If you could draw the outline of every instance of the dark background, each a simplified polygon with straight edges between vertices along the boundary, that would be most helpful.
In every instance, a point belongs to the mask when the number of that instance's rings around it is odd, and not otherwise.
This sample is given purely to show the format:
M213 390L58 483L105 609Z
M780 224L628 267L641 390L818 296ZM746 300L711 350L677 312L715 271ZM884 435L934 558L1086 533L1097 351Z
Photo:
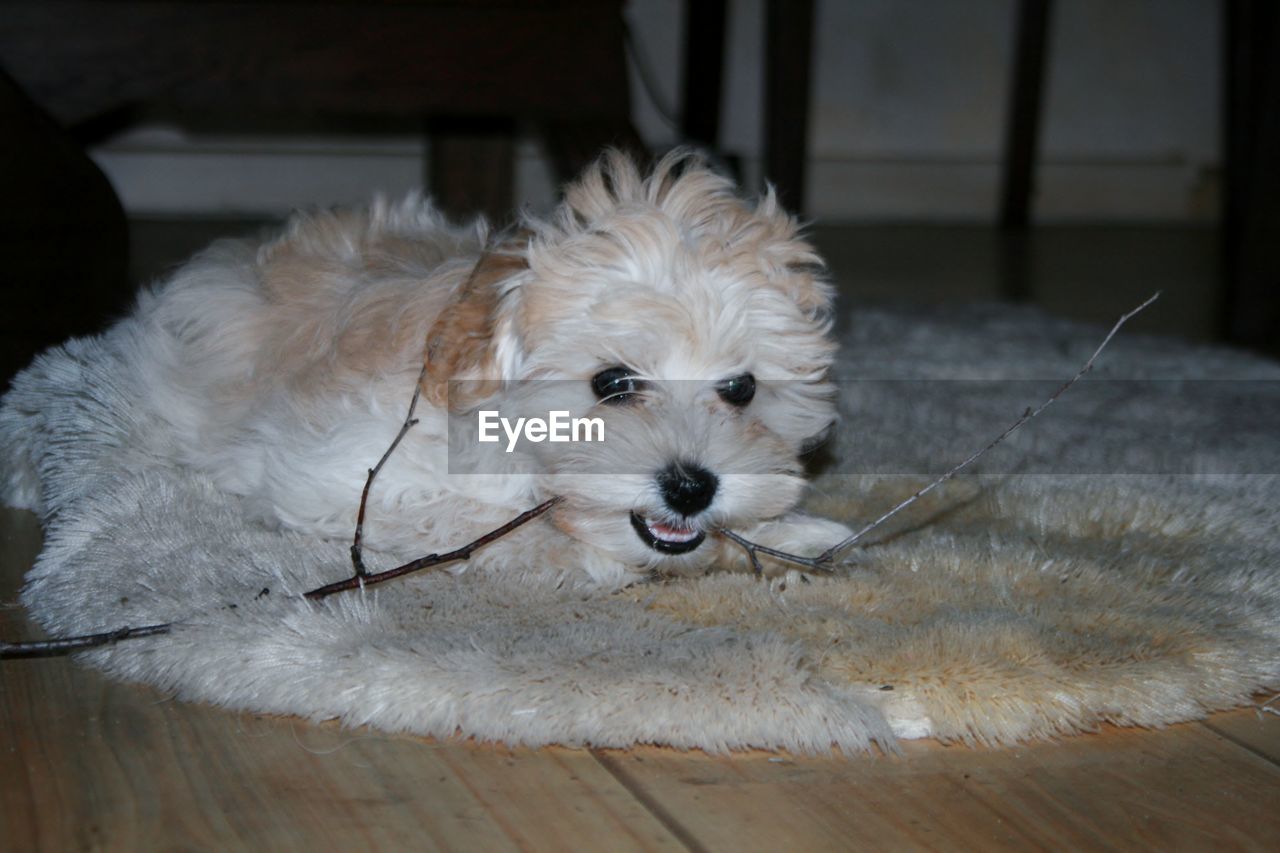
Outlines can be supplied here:
M473 0L469 2L68 2L7 2L0 17L0 254L0 377L8 377L43 346L96 330L128 308L133 291L215 236L251 231L279 214L263 209L163 212L120 203L130 194L103 174L113 140L156 121L188 133L257 140L331 133L346 139L421 136L421 182L451 214L482 212L499 221L526 199L518 166L523 145L536 145L549 187L569 178L606 143L647 154L677 141L703 145L754 189L769 179L792 209L808 216L848 304L884 299L937 303L978 298L1033 302L1084 319L1107 321L1158 287L1167 295L1141 328L1280 352L1280 267L1273 244L1280 233L1276 46L1280 27L1275 4L1256 0L1204 0L1191 10L1214 23L1216 114L1201 116L1221 139L1206 201L1188 218L1118 221L1100 204L1097 214L1064 221L1043 214L1044 124L1071 108L1048 97L1083 58L1061 0L992 0L981 8L1000 23L998 55L950 54L945 30L925 19L894 18L880 64L904 63L945 77L981 63L995 71L984 97L1000 106L986 121L995 148L987 174L993 205L983 218L960 222L932 216L928 185L914 187L917 214L843 221L833 214L821 147L874 129L832 120L830 107L864 80L832 76L859 65L839 60L847 40L835 24L866 8L882 15L914 7L910 3L773 0L637 1ZM924 120L947 105L894 88L889 80L881 108ZM1109 67L1143 69L1150 59L1136 39ZM656 134L645 118L666 95L668 128ZM233 150L218 161L230 182L244 174ZM1111 4L1157 16L1160 4ZM857 170L839 191L858 198ZM909 44L929 32L927 53ZM743 114L754 126L744 144ZM1113 80L1121 96L1129 75ZM939 186L937 211L948 207Z

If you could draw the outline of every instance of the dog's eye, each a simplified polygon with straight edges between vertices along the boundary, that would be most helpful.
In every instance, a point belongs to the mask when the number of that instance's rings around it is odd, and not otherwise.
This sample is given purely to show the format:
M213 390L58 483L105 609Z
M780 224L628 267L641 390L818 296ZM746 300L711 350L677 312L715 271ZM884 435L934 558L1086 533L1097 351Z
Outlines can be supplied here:
M617 404L631 401L637 391L643 390L646 386L645 382L637 377L631 369L623 366L614 366L606 369L596 374L592 379L592 390L601 402L609 404Z
M725 402L737 407L744 407L753 399L756 388L754 376L750 373L746 373L723 381L716 388L718 394Z

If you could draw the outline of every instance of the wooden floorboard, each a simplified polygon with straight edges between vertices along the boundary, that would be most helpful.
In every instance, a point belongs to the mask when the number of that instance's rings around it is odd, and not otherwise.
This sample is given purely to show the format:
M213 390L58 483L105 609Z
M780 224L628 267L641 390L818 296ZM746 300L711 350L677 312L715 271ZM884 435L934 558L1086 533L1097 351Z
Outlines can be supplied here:
M348 731L286 719L261 718L169 701L151 689L107 683L95 673L60 660L7 664L0 714L0 779L4 779L4 835L15 849L64 849L107 846L122 849L151 849L158 843L213 849L229 844L271 850L320 844L326 849L568 849L588 847L604 837L617 850L681 849L681 844L585 750L512 750L464 743L441 745L418 739Z
M150 688L113 683L69 660L31 660L0 663L0 847L16 850L206 848L292 849L625 850L1065 849L1134 850L1280 850L1280 718L1243 710L1160 731L1119 730L1008 749L976 749L925 742L905 743L902 756L800 757L756 753L717 757L656 748L626 750L514 749L464 742L439 742L217 710L209 706L176 702ZM34 632L14 603L19 577L39 548L39 528L29 514L0 510L0 637Z
M1258 697L1258 706L1253 710L1215 716L1203 724L1210 730L1248 750L1275 763L1280 765L1280 715L1280 697L1274 696ZM1265 710L1263 706L1273 710Z
M709 849L829 849L892 846L986 849L1041 847L1076 849L1274 849L1280 842L1280 766L1261 760L1195 723L1161 731L1119 730L1009 749L976 749L925 742L906 743L902 757L838 760L757 755L713 758L646 748L603 755L635 788L687 827Z

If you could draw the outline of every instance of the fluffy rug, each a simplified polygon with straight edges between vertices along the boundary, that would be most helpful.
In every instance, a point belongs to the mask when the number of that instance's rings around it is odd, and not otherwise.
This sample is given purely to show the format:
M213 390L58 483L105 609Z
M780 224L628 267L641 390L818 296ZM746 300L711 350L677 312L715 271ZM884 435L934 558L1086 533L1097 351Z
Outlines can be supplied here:
M715 751L757 747L806 752L891 747L898 736L1003 744L1088 730L1104 722L1155 727L1245 703L1258 690L1280 688L1280 541L1274 531L1280 495L1280 366L1222 350L1198 349L1122 333L1087 380L980 463L873 533L838 577L759 582L737 574L646 584L611 595L586 596L529 578L424 575L310 604L299 593L348 574L346 545L263 529L204 480L168 465L157 413L139 410L130 378L116 370L112 336L77 340L46 354L16 380L0 411L0 469L9 501L41 510L48 538L22 596L32 615L55 636L173 620L174 632L83 654L83 660L119 678L150 683L188 700L438 736L467 736L516 744L662 744ZM819 468L810 507L856 526L876 516L991 438L1078 368L1102 334L1032 312L992 307L937 314L862 309L849 322L840 369L844 425ZM35 469L41 499L18 487Z

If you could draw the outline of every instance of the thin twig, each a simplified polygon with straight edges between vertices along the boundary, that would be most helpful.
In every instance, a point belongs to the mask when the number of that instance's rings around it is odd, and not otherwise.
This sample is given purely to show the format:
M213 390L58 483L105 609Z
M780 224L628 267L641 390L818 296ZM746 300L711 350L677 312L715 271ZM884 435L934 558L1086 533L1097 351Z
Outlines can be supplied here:
M758 565L756 552L767 554L781 560L812 569L817 566L820 571L829 571L829 566L838 554L937 487L947 481L1001 443L1016 430L1040 414L1057 400L1092 368L1099 355L1126 322L1156 301L1162 294L1158 291L1138 306L1120 317L1083 366L1035 410L1028 408L1012 425L985 446L850 536L813 558L805 557L763 547L725 529L717 531L746 549L754 565Z
M419 558L396 568L373 574L356 574L344 580L305 593L306 598L315 600L339 592L376 584L407 574L451 562L469 559L473 552L507 534L546 512L563 499L557 496L550 499L462 547L443 554L434 554ZM103 633L38 641L12 643L0 642L0 659L11 659L59 656L124 640L168 633L173 623L165 623L134 628L126 627Z
M368 470L367 478L361 494L356 525L350 552L352 564L357 577L367 577L368 573L362 558L362 542L367 503L371 486L375 478L406 434L419 421L413 417L416 406L420 397L422 381L426 374L425 362L415 386L404 422L396 436L375 466Z
M745 550L751 562L754 574L758 577L763 576L763 568L759 559L760 553L802 566L811 572L824 574L832 572L830 568L821 557L807 558L755 543L728 529L722 528L715 531L716 534L734 542Z
M171 623L165 623L134 628L126 627L103 633L38 641L12 643L0 642L0 659L12 659L63 656L78 651L110 644L122 640L169 633Z
M1007 429L983 448L973 454L938 478L903 501L857 532L851 535L819 556L819 560L832 560L837 554L857 541L867 533L912 504L941 484L946 482L1002 442L1015 431L1041 413L1060 398L1063 394L1092 369L1099 355L1126 322L1158 299L1161 294L1156 292L1141 304L1119 318L1103 340L1081 368L1036 409L1028 409Z
M363 528L370 489L375 478L409 430L419 422L413 417L421 392L421 380L427 370L424 366L414 390L405 419L392 442L374 467L370 469L361 494L356 526L350 551L354 574L347 579L304 593L307 599L319 599L338 592L383 582L413 572L451 562L468 559L474 551L507 534L544 513L561 500L557 495L461 548L442 554L431 554L387 571L370 574L363 563L362 554ZM104 633L39 641L14 643L0 642L0 659L59 656L128 639L168 633L172 622L135 628L125 627Z
M414 572L451 562L469 559L473 552L503 536L541 515L563 499L558 495L523 513L500 527L457 549L441 554L431 554L414 560L395 568L374 574L354 575L348 578L307 592L304 597L314 600L326 597L332 594L379 583Z

